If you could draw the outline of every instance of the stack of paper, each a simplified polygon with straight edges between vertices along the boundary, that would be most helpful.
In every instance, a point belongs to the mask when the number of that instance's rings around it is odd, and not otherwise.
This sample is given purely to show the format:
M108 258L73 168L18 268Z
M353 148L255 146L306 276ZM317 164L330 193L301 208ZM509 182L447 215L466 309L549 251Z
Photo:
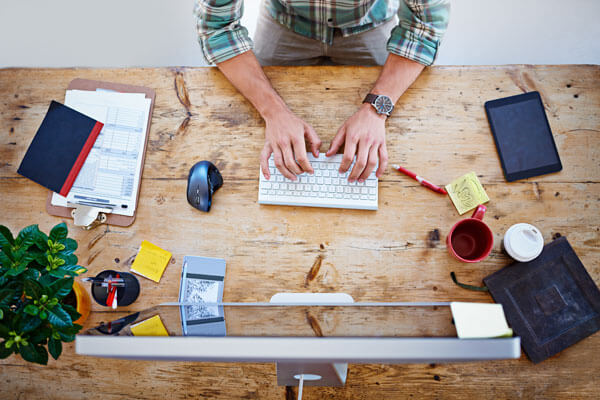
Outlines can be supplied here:
M147 129L148 117L151 105L151 99L146 98L144 93L121 93L99 89L95 91L71 90L66 91L65 105L105 124L98 137L68 195L64 197L54 193L52 199L52 205L66 207L70 203L112 209L112 213L128 216L134 216L137 199L137 190L141 176L141 168Z

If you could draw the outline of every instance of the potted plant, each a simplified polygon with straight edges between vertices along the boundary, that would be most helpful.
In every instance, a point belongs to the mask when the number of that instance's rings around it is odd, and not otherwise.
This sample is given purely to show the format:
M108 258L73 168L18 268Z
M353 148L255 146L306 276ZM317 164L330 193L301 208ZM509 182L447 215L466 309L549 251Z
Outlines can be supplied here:
M89 314L90 304L89 296L73 278L88 270L76 264L79 259L73 254L77 247L77 242L67 237L68 231L65 222L55 226L48 235L40 231L36 224L23 228L15 238L5 226L0 225L0 338L0 360L18 352L24 360L41 364L47 364L49 351L54 359L58 358L62 351L62 342L72 342L82 326L77 323Z

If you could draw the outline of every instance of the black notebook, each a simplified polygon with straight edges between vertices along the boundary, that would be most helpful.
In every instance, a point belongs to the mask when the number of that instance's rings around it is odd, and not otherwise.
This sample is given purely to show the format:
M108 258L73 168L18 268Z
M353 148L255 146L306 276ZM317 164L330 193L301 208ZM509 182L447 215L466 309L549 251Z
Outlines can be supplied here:
M95 142L104 124L53 100L41 125L33 139L17 172L22 175L47 188L64 196L68 194L83 164Z
M533 261L521 263L517 262L498 271L485 278L484 282L487 286L495 301L502 304L508 321L515 333L520 336L522 345L529 358L536 364L600 330L600 291L571 247L565 237L560 237L545 246L540 256Z

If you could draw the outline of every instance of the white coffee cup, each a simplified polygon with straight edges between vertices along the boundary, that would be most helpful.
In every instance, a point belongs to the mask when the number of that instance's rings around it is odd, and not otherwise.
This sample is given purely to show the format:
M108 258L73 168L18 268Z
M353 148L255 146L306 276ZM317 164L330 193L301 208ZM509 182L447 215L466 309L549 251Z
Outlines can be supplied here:
M508 255L517 261L523 262L527 262L532 260L539 256L542 251L544 244L544 240L542 234L535 226L525 223L518 223L511 226L504 235L503 244Z

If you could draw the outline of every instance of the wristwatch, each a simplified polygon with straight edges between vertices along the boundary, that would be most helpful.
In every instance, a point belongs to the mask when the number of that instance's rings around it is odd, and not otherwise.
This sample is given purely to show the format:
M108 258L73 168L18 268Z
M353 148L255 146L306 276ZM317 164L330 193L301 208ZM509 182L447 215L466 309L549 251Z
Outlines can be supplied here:
M372 94L370 92L365 98L362 103L370 103L375 109L378 114L383 114L389 117L394 108L394 105L392 101L388 96Z

